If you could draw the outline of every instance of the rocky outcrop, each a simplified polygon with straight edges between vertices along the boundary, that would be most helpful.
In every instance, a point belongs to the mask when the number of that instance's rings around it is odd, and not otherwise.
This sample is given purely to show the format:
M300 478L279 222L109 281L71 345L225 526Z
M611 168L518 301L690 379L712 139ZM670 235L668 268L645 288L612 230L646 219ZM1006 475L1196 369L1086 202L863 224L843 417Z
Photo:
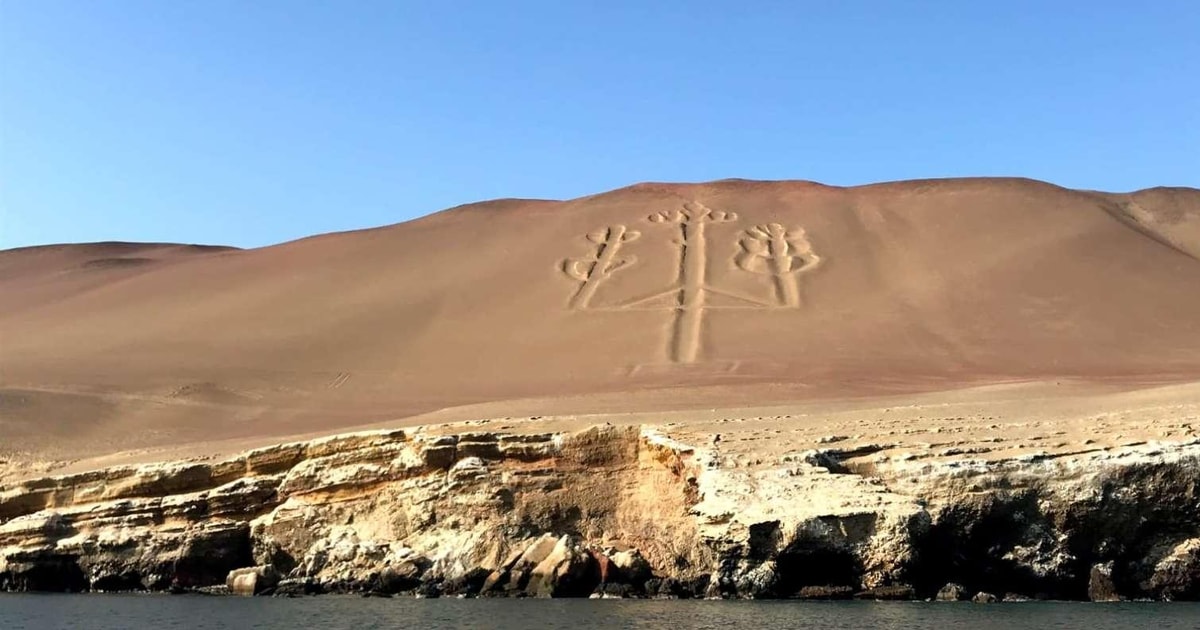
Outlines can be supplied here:
M272 565L265 565L232 570L227 577L225 585L229 592L236 595L249 596L258 595L268 591L272 591L278 586L280 579L278 571Z
M935 462L871 459L872 448L813 450L750 465L723 457L717 441L702 448L678 442L653 427L602 426L573 433L517 434L485 432L442 434L437 428L365 432L257 449L229 459L125 467L24 481L0 488L0 590L82 591L219 589L246 595L301 595L331 592L467 596L876 599L999 600L1041 599L1200 599L1200 442L1149 444L1063 456Z
M475 433L456 435L398 431L365 432L255 450L225 461L176 463L116 468L82 474L31 480L0 489L0 590L156 590L197 588L223 584L236 593L355 591L381 593L412 591L544 596L587 596L607 583L636 584L638 594L656 566L673 566L672 574L688 578L705 573L713 561L709 550L695 544L697 527L687 511L695 500L694 453L638 428L604 426L570 434L510 435Z
M962 585L954 583L948 583L937 592L935 599L938 601L961 601L967 599L967 593Z

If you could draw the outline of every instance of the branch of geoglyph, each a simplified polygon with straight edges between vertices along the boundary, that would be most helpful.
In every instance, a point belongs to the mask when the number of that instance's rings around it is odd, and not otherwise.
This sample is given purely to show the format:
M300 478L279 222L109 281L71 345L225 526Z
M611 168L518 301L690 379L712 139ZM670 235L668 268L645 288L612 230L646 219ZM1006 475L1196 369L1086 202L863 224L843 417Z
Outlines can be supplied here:
M636 256L617 257L621 244L638 239L640 232L628 230L624 225L616 225L587 234L587 239L597 245L596 254L591 258L572 258L564 260L562 269L566 275L583 283L571 300L570 307L575 308L586 308L599 285L616 271L636 262Z
M705 222L722 223L734 221L738 218L735 212L716 211L696 202L688 202L683 205L682 209L658 212L649 216L648 220L657 223L676 223Z
M812 268L820 262L820 258L814 254L803 229L788 231L781 225L773 223L756 226L746 232L740 243L742 250L735 258L736 265L744 271L774 276L778 292L785 306L799 306L799 296L795 283L790 276Z

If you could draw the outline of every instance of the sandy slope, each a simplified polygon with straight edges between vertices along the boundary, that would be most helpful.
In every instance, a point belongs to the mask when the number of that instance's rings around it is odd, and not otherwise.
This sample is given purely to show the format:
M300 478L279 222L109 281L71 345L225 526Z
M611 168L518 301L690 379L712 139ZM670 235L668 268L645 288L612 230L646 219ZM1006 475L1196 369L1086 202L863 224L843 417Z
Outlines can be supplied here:
M566 202L504 200L460 207L407 223L371 230L325 235L255 250L119 244L68 245L0 251L0 459L90 458L128 450L271 442L288 435L323 433L473 404L406 422L531 415L803 406L808 417L846 401L901 396L1017 382L1071 382L1068 400L1107 400L1149 386L1200 381L1200 190L1155 189L1127 195L1074 191L1024 179L923 180L842 189L810 183L726 181L693 185L645 184ZM1167 407L1197 402L1195 388L1169 388ZM783 435L797 422L782 411L774 421Z

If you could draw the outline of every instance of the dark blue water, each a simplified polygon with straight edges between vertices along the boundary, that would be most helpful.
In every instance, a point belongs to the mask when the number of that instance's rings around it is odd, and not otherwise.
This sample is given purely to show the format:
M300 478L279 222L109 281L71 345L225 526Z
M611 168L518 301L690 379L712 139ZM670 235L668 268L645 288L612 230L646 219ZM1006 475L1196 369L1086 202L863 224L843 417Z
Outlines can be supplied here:
M333 596L293 599L147 595L0 595L0 628L7 630L94 629L288 628L399 629L462 628L526 629L531 628L626 628L637 629L818 628L836 630L936 629L967 628L974 630L1045 628L1076 630L1118 630L1140 628L1197 630L1200 626L1200 604L1166 603L1085 604L1036 602L983 605L969 603L700 601L439 599L369 599Z

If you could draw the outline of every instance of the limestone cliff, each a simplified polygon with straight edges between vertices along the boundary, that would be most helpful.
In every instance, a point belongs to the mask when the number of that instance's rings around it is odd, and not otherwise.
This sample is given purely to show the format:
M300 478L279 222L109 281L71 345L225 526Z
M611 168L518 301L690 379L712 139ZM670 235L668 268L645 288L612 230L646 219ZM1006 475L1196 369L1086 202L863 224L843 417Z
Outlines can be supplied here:
M247 594L345 592L439 595L878 598L1019 598L1110 599L1123 598L1200 599L1200 440L1154 443L1065 455L973 460L969 456L933 463L878 456L870 446L809 450L751 464L723 456L720 442L681 444L656 427L603 425L572 433L443 433L437 428L362 432L253 450L229 459L118 467L88 473L33 479L0 487L0 590L229 590Z

